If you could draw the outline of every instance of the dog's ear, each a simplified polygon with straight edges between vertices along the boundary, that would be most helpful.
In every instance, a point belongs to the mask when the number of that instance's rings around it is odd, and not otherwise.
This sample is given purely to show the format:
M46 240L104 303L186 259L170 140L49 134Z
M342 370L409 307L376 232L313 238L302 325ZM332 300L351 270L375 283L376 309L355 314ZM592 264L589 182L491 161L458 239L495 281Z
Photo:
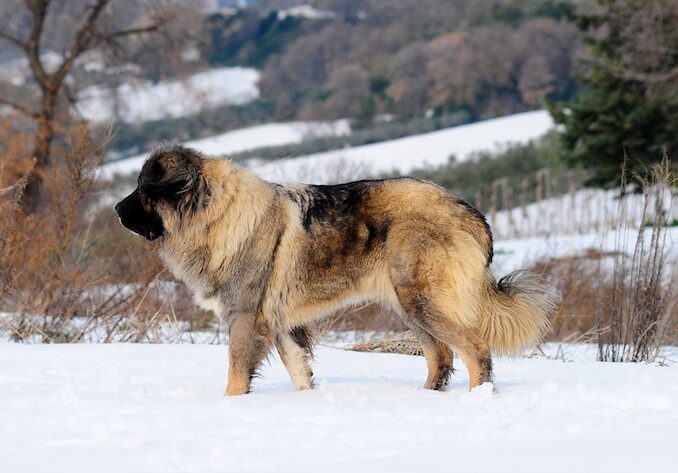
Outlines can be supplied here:
M173 197L182 195L190 191L193 185L195 178L182 172L181 174L167 177L157 182L151 182L145 185L145 191L152 197Z
M175 198L187 193L191 190L198 177L198 171L196 166L192 164L181 163L184 164L178 169L165 170L159 162L156 162L151 171L150 182L147 182L144 190L152 197Z

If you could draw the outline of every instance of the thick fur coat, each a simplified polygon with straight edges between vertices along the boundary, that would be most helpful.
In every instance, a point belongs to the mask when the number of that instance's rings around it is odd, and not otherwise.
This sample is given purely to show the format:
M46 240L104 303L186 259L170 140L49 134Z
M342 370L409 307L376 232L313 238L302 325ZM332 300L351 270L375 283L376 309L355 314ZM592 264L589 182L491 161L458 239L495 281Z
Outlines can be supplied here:
M493 252L492 233L482 213L434 184L409 178L361 181L331 186L303 185L281 186L263 180L225 160L210 159L193 150L176 145L155 150L142 168L137 189L115 207L124 226L158 243L160 254L167 267L194 292L196 303L228 320L230 360L227 395L248 393L252 375L271 348L275 346L298 389L312 388L311 339L307 328L312 322L345 306L375 300L399 314L421 342L428 366L427 388L440 389L446 385L452 366L452 348L458 352L469 371L471 388L492 379L491 349L500 354L514 354L542 336L553 307L536 277L524 272L514 273L497 282L490 268Z

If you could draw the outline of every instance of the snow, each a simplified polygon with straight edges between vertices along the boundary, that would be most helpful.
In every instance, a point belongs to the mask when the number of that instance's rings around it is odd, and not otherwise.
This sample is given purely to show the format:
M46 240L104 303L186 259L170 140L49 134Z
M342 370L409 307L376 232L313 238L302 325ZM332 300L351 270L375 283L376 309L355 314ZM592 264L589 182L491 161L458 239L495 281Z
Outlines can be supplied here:
M652 221L655 215L657 198L661 199L665 220L671 221L678 218L678 206L674 203L676 199L667 188L658 196L658 188L653 189L648 206L644 205L645 196L641 193L629 194L619 199L620 189L603 190L590 188L528 204L493 213L489 211L486 216L496 239L511 239L526 237L582 234L592 232L603 234L624 224L637 227L640 222Z
M281 183L302 182L321 184L333 183L339 180L359 179L396 171L402 174L408 174L415 168L439 166L446 164L451 156L455 156L458 161L466 160L472 153L482 151L496 151L510 143L519 143L538 138L549 130L554 124L547 111L533 111L474 123L378 143L350 148L314 154L301 157L278 160L256 168L256 172L265 179Z
M227 347L216 345L27 345L0 343L0 471L14 472L228 472L329 472L468 471L479 472L668 471L675 467L675 440L678 433L678 378L672 365L597 363L592 349L566 348L564 359L496 360L496 394L488 384L468 393L466 372L460 361L447 393L421 390L426 371L424 358L401 355L360 353L320 347L315 365L317 390L296 393L277 357L263 371L263 377L255 380L253 394L235 398L222 398L227 370Z
M266 124L230 131L213 137L187 142L186 146L194 148L208 155L220 155L238 152L260 147L275 146L297 143L313 137L346 135L351 133L349 120L339 120L332 122L295 122ZM101 177L109 178L116 174L126 174L134 172L139 172L148 154L144 154L108 163L101 167Z
M277 13L279 21L289 17L298 17L315 20L328 19L334 19L338 16L336 13L329 11L319 10L311 5L303 4L305 5L299 5L283 10L279 10Z
M303 182L321 184L375 177L395 170L402 174L410 173L414 168L444 165L452 154L460 161L467 159L473 152L498 150L510 143L526 142L541 136L554 125L547 111L537 111L519 114L373 144L337 150L294 158L282 159L261 165L255 159L250 167L264 179L281 183ZM351 133L347 120L341 120L331 123L309 122L278 123L251 127L187 143L205 153L213 155L224 155L245 150L296 143L313 136L341 135ZM102 168L102 177L108 178L117 173L122 174L140 170L146 155L142 155L110 163Z
M0 80L5 80L16 86L26 85L26 81L30 74L30 69L28 61L24 56L19 58L5 61L0 64ZM48 51L40 54L40 61L46 72L51 73L55 71L63 61L62 55L53 51Z
M529 267L537 262L551 259L583 256L590 250L598 251L609 255L610 270L617 241L621 242L621 250L628 255L632 255L639 230L630 228L620 235L618 231L594 232L569 235L553 235L547 238L539 237L512 239L506 239L495 241L492 267L496 275L502 276L516 270ZM669 281L677 275L674 269L678 259L678 227L671 227L666 229L666 237L664 255L665 266L664 275ZM644 247L648 250L650 242L651 228L646 228Z
M86 119L105 123L119 119L128 123L134 123L193 115L205 108L212 108L228 104L244 104L259 97L257 83L260 73L255 69L239 67L226 67L209 70L192 75L185 80L165 81L155 84L148 82L122 84L114 90L101 86L92 86L82 91L78 97L77 111Z

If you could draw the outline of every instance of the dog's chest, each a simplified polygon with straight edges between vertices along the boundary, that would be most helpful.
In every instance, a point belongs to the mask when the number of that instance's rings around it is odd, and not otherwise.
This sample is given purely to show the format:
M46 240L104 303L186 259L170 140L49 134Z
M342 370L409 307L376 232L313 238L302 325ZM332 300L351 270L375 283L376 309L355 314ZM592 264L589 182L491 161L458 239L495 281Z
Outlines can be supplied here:
M194 291L194 298L195 302L198 306L204 310L212 312L219 317L222 317L224 314L224 306L222 302L219 298L215 296L211 297L204 297L200 291Z
M206 295L211 293L210 292L196 269L181 263L167 253L161 253L162 258L169 270L173 273L175 277L183 281L188 287L193 295L194 301L201 309L212 312L216 315L220 317L224 315L224 305L220 298L216 295Z

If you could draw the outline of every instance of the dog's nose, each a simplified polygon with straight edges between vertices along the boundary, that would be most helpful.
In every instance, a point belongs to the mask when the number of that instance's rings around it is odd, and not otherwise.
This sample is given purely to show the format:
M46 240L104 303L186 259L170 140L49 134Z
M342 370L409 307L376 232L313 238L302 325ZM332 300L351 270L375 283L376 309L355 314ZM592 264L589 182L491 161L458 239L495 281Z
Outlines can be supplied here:
M120 202L116 204L114 208L117 214L120 215L121 207L121 202Z

